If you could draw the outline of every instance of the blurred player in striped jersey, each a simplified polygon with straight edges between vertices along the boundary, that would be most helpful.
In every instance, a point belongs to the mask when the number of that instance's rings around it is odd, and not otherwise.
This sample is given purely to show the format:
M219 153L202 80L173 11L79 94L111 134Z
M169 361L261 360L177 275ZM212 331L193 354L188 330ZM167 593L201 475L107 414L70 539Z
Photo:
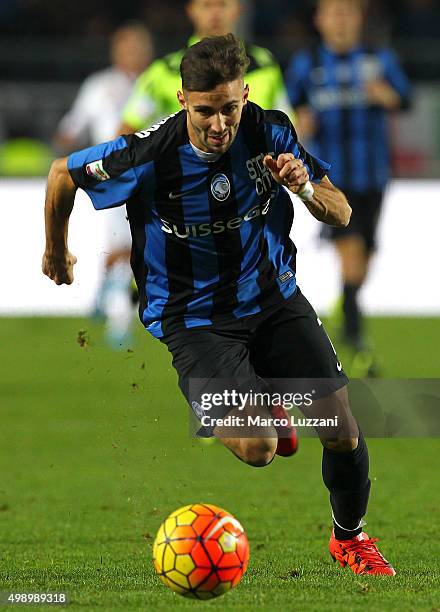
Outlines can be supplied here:
M324 228L323 235L333 240L339 258L342 278L342 300L343 340L352 348L354 356L351 374L355 376L374 374L376 369L372 352L365 340L358 295L367 275L370 261L376 245L376 229L390 168L387 113L407 107L410 88L394 54L389 49L372 47L362 43L363 11L366 3L361 0L319 0L314 21L323 41L292 57L287 76L288 93L297 115L296 127L301 138L309 142L311 151L333 162L329 174L332 180L347 196L353 211L350 225L345 228Z

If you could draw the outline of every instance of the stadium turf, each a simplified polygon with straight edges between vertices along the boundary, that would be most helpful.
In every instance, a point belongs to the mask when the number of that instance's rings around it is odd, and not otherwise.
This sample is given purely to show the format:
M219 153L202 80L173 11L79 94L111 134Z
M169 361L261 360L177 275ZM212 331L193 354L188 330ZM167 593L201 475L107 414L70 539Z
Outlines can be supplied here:
M316 439L302 439L299 455L289 459L278 458L266 469L251 468L238 461L219 444L205 447L187 437L187 414L166 349L139 328L133 350L114 353L104 347L100 328L78 319L0 319L1 348L0 403L0 589L21 592L67 591L73 600L68 610L163 610L194 609L291 611L334 610L440 610L440 593L438 439L369 440L373 489L366 531L381 539L381 549L399 572L395 578L359 577L334 565L326 549L329 533L329 507L320 474L320 445ZM215 503L235 514L246 528L251 546L251 563L239 588L208 604L186 600L168 590L153 573L150 551L156 530L167 514L180 506L200 501ZM379 319L370 321L371 332L382 358L384 375L391 377L440 377L440 364L432 358L440 342L439 320Z

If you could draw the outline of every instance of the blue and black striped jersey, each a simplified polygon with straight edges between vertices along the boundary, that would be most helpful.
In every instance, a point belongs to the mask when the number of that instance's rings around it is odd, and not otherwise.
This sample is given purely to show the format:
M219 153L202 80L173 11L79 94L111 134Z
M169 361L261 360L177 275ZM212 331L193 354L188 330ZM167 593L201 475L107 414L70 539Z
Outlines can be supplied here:
M332 167L329 177L335 185L344 190L360 193L372 190L382 190L389 176L390 170L386 112L382 107L370 105L367 101L365 87L368 82L378 79L386 80L401 96L403 108L407 105L410 92L410 86L393 53L387 49L372 50L365 47L359 47L344 55L338 55L322 44L305 51L300 52L292 58L286 77L288 92L291 104L295 107L306 104L310 106L315 115L317 126L316 136L310 144L310 151L331 161Z
M265 155L290 152L304 161L312 180L319 181L327 172L329 165L309 155L298 142L295 131L286 115L279 111L266 111L250 102L244 108L236 138L228 151L213 162L202 161L189 142L184 111L171 116L150 129L74 153L68 158L68 167L75 184L85 190L98 210L127 203L127 212L133 240L131 261L140 296L140 317L147 329L157 338L176 329L209 325L251 315L290 297L295 292L295 248L289 237L293 216L292 202L287 192L276 184L262 162Z

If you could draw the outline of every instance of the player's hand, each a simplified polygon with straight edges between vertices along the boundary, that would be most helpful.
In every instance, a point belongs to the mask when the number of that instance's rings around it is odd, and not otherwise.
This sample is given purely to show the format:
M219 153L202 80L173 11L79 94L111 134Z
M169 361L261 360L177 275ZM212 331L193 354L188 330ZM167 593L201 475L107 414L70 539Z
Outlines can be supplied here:
M306 168L301 160L295 158L292 153L283 153L278 156L277 160L274 160L271 156L266 155L263 160L264 165L268 168L275 181L284 186L294 193L297 193L306 182L309 181L309 176Z
M65 254L60 256L51 254L46 251L43 256L42 263L42 272L51 279L58 285L64 284L71 285L74 279L73 272L73 266L77 263L77 258L67 250Z
M295 123L295 128L299 137L301 142L305 140L309 140L315 136L318 130L318 122L317 118L315 114L308 106L302 106L295 109L295 114L296 118Z
M382 106L387 109L392 109L399 106L400 98L396 91L385 80L377 79L366 84L366 93L368 102L373 105Z

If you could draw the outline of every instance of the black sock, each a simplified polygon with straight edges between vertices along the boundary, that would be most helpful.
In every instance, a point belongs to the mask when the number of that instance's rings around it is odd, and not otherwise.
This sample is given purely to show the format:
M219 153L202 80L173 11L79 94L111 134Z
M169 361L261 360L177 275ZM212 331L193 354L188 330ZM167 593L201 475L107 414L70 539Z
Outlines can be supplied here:
M359 344L361 337L361 314L359 308L357 296L361 285L349 283L344 283L343 292L344 333L347 339L355 344Z
M363 436L360 431L358 445L356 449L350 452L339 452L323 448L322 473L324 482L330 493L330 500L333 512L335 537L340 540L353 538L363 530L360 524L362 518L366 513L371 483L368 477L369 467L368 450Z

